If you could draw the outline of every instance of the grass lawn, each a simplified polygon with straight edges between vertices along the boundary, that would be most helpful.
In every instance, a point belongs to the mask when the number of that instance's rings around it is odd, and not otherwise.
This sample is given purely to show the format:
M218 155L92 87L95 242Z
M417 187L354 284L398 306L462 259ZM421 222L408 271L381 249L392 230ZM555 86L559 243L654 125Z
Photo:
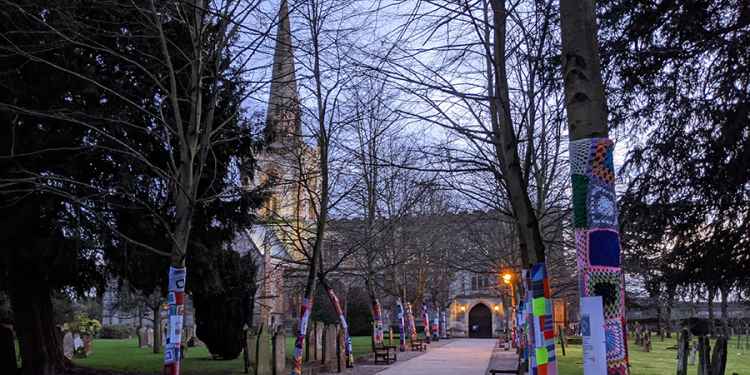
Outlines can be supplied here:
M151 374L159 374L161 369L162 354L153 354L151 350L137 348L137 339L122 340L100 339L94 341L94 353L88 358L74 360L78 365L95 368ZM676 351L665 349L676 344L675 337L661 342L655 336L652 353L644 353L640 347L630 346L630 356L633 375L661 375L675 373ZM212 360L205 347L190 348L183 363L183 373L191 375L205 374L210 375L242 373L243 366L241 357L230 361ZM566 356L562 356L558 344L559 375L582 375L582 353L580 344L566 347ZM744 375L750 375L750 350L736 349L736 340L730 340L727 368L727 374L737 373ZM353 337L353 348L355 356L365 355L370 349L370 336ZM294 345L294 339L290 337L287 341L287 355L291 357ZM690 366L689 374L697 374L696 366Z
M652 351L647 353L642 350L640 346L633 345L634 339L629 339L629 353L632 375L659 375L674 374L676 370L676 359L677 351L665 349L676 345L676 335L671 339L665 338L664 342L659 341L658 337L652 337ZM559 362L559 375L579 375L583 373L582 366L582 349L580 345L566 346L566 356L562 357L559 345L557 345L557 358ZM745 350L743 341L743 349L736 349L737 340L731 339L728 345L728 356L726 374L730 375L735 372L742 375L750 374L750 350ZM688 374L697 374L697 366L689 366Z
M164 354L154 354L150 348L137 348L137 339L132 339L98 339L94 341L93 353L89 358L73 359L77 365L94 368L143 373L160 374ZM218 360L213 360L205 347L188 348L187 355L183 362L182 373L187 374L242 374L243 367L242 356L230 361ZM369 336L352 337L352 345L355 357L367 354L370 350L371 340ZM294 337L288 337L286 341L287 356L291 358L293 354L295 341Z

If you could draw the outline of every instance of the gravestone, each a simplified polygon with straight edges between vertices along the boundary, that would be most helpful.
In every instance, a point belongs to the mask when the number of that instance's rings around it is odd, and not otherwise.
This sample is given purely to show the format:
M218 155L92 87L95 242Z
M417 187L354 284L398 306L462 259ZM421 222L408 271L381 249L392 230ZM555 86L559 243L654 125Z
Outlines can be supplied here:
M689 332L685 329L679 334L678 341L677 364L677 375L687 375L687 366L688 354L690 343Z
M344 372L347 366L346 346L346 342L343 328L339 328L337 334L337 346L336 344L337 350L336 349L337 357L337 372Z
M313 351L314 345L314 330L315 322L311 320L308 324L308 332L307 332L303 342L303 346L304 362L308 362L314 359L314 355ZM298 323L293 332L295 332L295 352L296 350L296 341L299 330Z
M148 329L144 327L140 327L137 332L138 336L139 347L144 348L149 346Z
M78 333L74 333L73 336L73 341L74 353L79 354L83 354L83 341Z
M153 347L154 343L154 332L153 328L148 328L146 332L146 346L151 347Z
M689 357L689 364L690 366L694 366L696 362L697 354L698 350L697 343L691 345Z
M271 343L268 329L265 325L261 325L258 336L257 343L257 351L254 375L272 375L271 360L272 362Z
M257 348L258 336L252 331L248 331L246 338L247 351L248 355L247 362L248 360L248 366L254 369L257 361Z
M315 344L314 349L314 360L321 361L323 360L323 344L324 326L323 322L316 322L314 326L314 333L315 341L314 339Z
M697 375L710 375L710 342L708 337L704 336L698 336L698 362L699 360Z
M285 375L286 353L286 337L283 332L283 330L279 330L273 337L273 375Z
M325 327L325 331L323 335L323 363L326 370L330 372L337 370L337 360L336 356L337 348L337 336L338 330L336 324L330 324Z
M727 354L728 341L726 336L721 336L716 339L712 355L711 356L711 361L710 366L712 375L724 375L726 370Z
M73 334L69 331L68 331L64 334L63 339L63 353L66 358L71 359L72 359L75 353L75 349L74 345Z

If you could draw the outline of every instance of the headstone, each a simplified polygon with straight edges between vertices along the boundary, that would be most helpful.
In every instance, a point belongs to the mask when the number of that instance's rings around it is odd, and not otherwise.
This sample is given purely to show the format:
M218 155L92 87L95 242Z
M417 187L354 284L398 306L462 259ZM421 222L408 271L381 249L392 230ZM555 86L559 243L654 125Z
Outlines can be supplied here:
M698 349L697 344L694 344L690 346L689 363L690 366L694 366L696 362L697 355Z
M303 347L304 357L304 361L307 362L314 360L314 338L315 326L316 322L311 320L308 324L308 331L305 337ZM298 327L295 327L294 332L299 332ZM295 338L295 346L296 344L296 336Z
M323 335L323 363L325 367L328 371L337 371L336 351L337 353L337 336L338 330L336 325L330 324L325 327L325 331Z
M343 328L339 328L337 334L337 341L336 339L337 347L337 372L344 372L347 366L346 343L344 332Z
M698 369L698 375L710 375L710 345L709 338L705 336L699 336L698 339L698 362L699 360Z
M83 337L82 335L83 347L83 355L87 357L93 354L93 337L90 335L84 335Z
M69 331L64 334L63 339L63 353L66 358L71 359L73 358L75 351L73 336L73 334Z
M272 370L271 363L272 359L271 348L271 343L268 329L265 325L261 325L257 338L255 370L254 375L272 375Z
M711 356L711 375L723 375L725 374L727 358L727 351L728 341L726 336L719 336L716 340L713 352Z
M146 342L146 346L151 347L153 347L154 343L154 332L153 328L148 328L146 332L146 338L147 338Z
M148 347L149 345L148 329L146 327L142 327L137 330L139 346L142 348Z
M247 343L248 353L248 361L249 365L254 369L257 361L257 349L258 335L251 331L248 334L246 339Z
M677 364L677 375L687 375L687 366L688 354L690 343L689 332L685 329L679 335L678 341Z
M83 348L83 342L79 334L78 333L74 333L73 336L73 342L74 352L78 352L82 350Z
M283 330L279 330L273 337L273 375L285 375L286 353L286 337L283 332Z
M324 331L325 325L321 322L316 322L314 329L315 344L314 349L314 360L321 361L323 360L323 341Z

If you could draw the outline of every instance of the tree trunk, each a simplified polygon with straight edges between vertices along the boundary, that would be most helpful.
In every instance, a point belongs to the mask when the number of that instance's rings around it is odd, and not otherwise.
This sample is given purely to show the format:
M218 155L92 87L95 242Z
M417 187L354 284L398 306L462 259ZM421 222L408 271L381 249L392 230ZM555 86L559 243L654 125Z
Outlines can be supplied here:
M61 338L58 333L58 329L54 323L54 315L49 286L32 280L21 280L17 276L15 285L11 290L10 297L14 315L15 329L18 337L20 353L22 360L22 375L50 375L63 373L66 363L62 348Z
M153 342L152 349L155 354L161 353L161 324L160 303L158 303L152 307L153 317Z
M710 335L713 337L715 333L715 320L714 307L713 303L716 295L716 290L711 286L708 290L708 295L707 306L708 310L709 328Z
M730 336L728 320L729 319L728 312L728 308L729 288L720 288L721 298L721 303L720 307L721 311L721 318L723 334L728 337Z
M577 251L581 259L579 273L581 280L588 280L588 285L582 284L581 296L602 296L606 309L605 318L610 322L621 322L606 325L608 340L613 340L612 351L608 353L608 373L628 374L629 370L625 332L627 327L625 318L623 274L620 268L620 245L617 218L616 192L614 187L615 173L613 162L614 145L608 138L607 110L604 86L602 82L594 4L594 0L560 0L562 46L562 61L567 118L570 140L570 161L572 182L574 223ZM586 276L592 265L610 267L608 282L593 282Z
M507 77L506 62L506 12L504 0L494 0L492 4L494 29L494 57L489 61L491 69L489 69L490 77L489 94L491 98L490 106L495 156L499 163L514 215L518 225L520 239L525 248L528 264L522 265L525 267L544 262L545 248L541 234L537 217L528 195L528 189L522 169L518 152L518 142L513 125L510 109L509 89Z
M12 329L4 324L0 324L0 373L5 374L16 374L17 370L17 361L14 335Z

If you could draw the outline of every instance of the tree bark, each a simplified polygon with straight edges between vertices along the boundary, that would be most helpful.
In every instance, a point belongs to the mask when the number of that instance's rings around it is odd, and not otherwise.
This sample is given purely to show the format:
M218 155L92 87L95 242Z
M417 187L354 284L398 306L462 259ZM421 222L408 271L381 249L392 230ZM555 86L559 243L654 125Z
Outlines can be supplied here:
M716 294L716 289L712 287L709 287L708 292L708 298L707 303L708 313L709 325L710 335L713 337L715 334L715 323L714 304L713 304Z
M0 324L0 373L5 374L16 374L17 370L17 361L14 335L12 329L4 324Z
M495 153L501 169L510 200L513 212L517 221L520 239L526 254L522 254L522 258L528 262L524 267L543 262L545 258L545 247L540 231L537 217L528 195L528 189L522 169L518 152L518 144L511 116L505 54L506 56L506 12L504 0L495 0L492 2L494 29L494 58L490 59L490 77L489 88L491 120Z
M156 305L152 306L153 318L153 342L152 349L155 354L161 353L161 318L160 309L161 303L157 303Z
M10 294L14 317L15 327L17 333L22 361L22 375L52 375L64 372L66 363L62 348L61 339L58 334L58 329L54 323L54 315L50 288L42 282L35 282L31 280L23 280L23 282L17 282ZM14 281L19 281L19 278L14 278Z
M728 337L730 336L728 320L729 319L728 312L728 308L729 288L720 288L721 298L721 303L720 307L721 311L721 316L723 335Z

